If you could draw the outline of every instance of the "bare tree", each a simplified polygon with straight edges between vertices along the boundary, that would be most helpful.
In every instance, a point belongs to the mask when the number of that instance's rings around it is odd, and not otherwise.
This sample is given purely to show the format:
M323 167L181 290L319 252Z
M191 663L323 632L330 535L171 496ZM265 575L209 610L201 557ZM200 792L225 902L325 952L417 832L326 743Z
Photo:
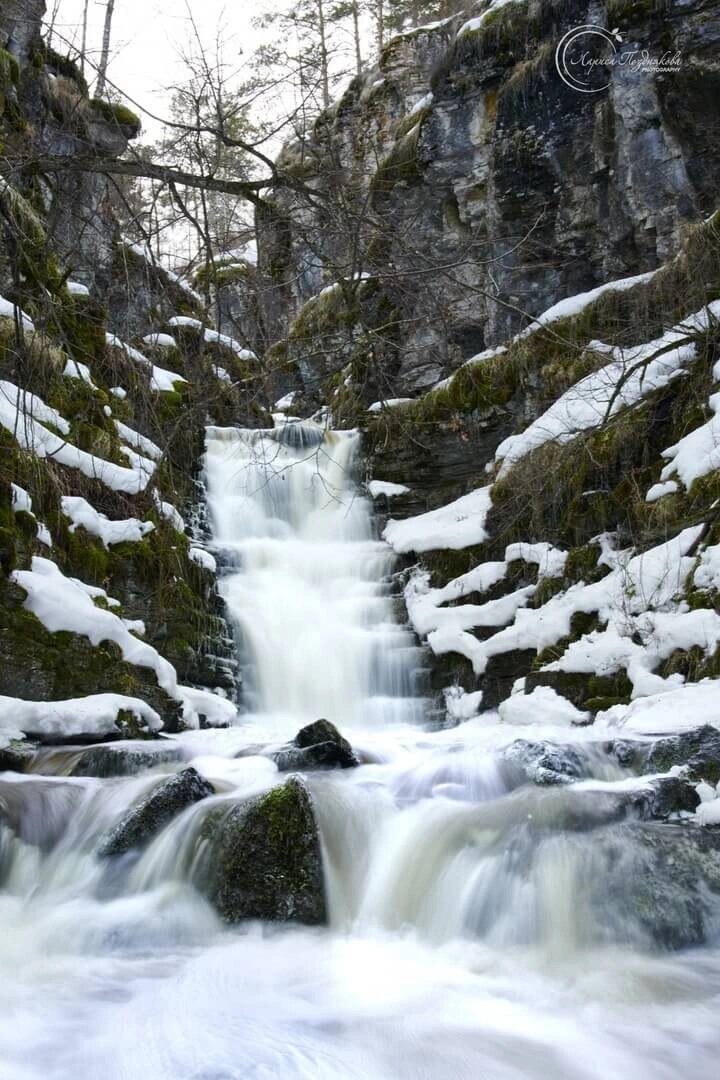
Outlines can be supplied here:
M112 22L115 4L115 0L107 0L105 12L101 52L98 68L98 77L95 92L97 97L102 97L104 92L107 79L107 70L109 59L111 36Z

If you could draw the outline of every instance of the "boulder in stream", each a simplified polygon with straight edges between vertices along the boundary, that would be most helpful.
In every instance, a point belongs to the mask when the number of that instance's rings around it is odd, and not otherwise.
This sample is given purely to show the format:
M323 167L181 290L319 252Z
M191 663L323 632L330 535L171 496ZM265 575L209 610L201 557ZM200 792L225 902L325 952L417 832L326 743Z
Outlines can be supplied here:
M704 780L715 785L720 779L720 730L710 725L704 725L684 733L659 739L653 743L643 764L643 772L666 772L674 765L683 765L687 767L687 775L695 781Z
M291 744L276 751L271 755L279 770L285 772L324 768L349 768L357 766L359 762L350 744L340 733L333 723L325 719L319 719L300 730Z
M172 819L189 806L215 793L213 786L193 768L189 767L171 777L152 790L139 804L131 809L103 838L98 848L98 855L102 857L116 856L147 845Z
M245 919L299 922L310 926L326 923L326 903L320 841L310 795L301 780L293 776L282 785L249 802L211 810L203 825L203 838L209 842L208 860L198 874L197 884L206 894L226 922L235 923Z
M517 781L529 781L543 786L570 783L575 780L588 777L590 772L587 764L575 748L546 742L537 742L519 739L508 746L503 753L503 759L507 770L516 775L511 778Z
M143 770L159 765L176 763L182 760L182 749L169 741L162 740L155 742L137 742L102 744L85 749L77 756L68 775L75 777L83 776L105 778L135 775Z

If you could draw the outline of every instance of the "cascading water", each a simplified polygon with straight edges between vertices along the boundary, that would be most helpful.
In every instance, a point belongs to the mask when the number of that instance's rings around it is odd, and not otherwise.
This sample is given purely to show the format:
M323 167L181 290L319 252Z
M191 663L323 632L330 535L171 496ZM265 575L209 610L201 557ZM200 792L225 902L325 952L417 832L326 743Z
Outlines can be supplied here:
M264 731L271 725L290 732L324 715L343 727L392 724L421 719L423 706L416 693L420 662L410 634L396 624L385 582L394 560L387 546L373 538L370 510L351 479L358 438L354 433L325 433L314 424L291 424L272 432L209 429L205 469L216 542L236 570L225 578L223 591L230 613L239 627L246 664L246 697L263 716Z
M59 749L38 759L36 773L0 775L0 907L0 1080L238 1080L280 1078L312 1080L574 1080L715 1078L719 1053L720 955L712 948L669 954L653 944L647 907L632 888L652 868L649 849L603 800L624 782L590 729L510 728L492 714L444 731L426 723L421 653L396 619L387 581L394 559L373 534L371 510L352 479L356 437L304 424L269 432L208 430L206 478L217 553L225 569L222 584L244 667L243 712L230 730L188 732L173 742L219 793L181 813L125 871L113 876L95 855L98 840L123 812L179 766L164 760L136 777L106 780L71 777L78 750ZM262 747L283 741L321 715L335 722L364 758L360 768L307 775L322 837L331 926L322 930L250 926L227 929L193 887L207 802L241 800L281 780ZM542 788L526 783L502 751L517 738L570 742L594 779L568 787ZM662 896L666 919L685 917L670 886Z

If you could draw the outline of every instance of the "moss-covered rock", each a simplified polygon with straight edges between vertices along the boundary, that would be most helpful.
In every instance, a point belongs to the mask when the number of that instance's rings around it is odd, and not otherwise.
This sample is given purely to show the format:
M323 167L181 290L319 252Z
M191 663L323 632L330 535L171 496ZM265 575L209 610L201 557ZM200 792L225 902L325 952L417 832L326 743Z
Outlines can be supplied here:
M203 868L203 879L198 882L225 921L234 923L247 919L300 922L309 925L325 924L327 915L320 842L311 800L305 785L298 778L291 778L286 783L249 803L212 811L204 823L204 833L211 853L209 865Z

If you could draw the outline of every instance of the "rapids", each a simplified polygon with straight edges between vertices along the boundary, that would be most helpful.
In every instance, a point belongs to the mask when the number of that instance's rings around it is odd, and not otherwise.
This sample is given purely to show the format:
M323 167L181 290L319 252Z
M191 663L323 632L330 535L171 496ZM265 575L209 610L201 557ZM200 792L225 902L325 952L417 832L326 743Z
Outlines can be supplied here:
M291 738L302 725L323 715L334 721L361 754L364 764L348 771L307 774L322 836L331 926L316 930L257 925L226 929L191 884L203 802L187 810L162 832L121 880L111 878L93 853L100 835L163 776L183 766L166 762L129 779L70 778L74 750L63 748L39 758L39 772L0 775L0 795L15 828L0 830L0 1080L501 1080L712 1080L720 1071L720 950L706 947L669 954L653 945L622 884L643 868L623 826L578 826L576 802L616 788L626 774L606 757L594 730L507 725L490 713L445 730L432 721L422 653L399 620L390 580L395 558L374 532L371 508L354 478L357 437L298 423L270 432L208 429L205 478L222 590L234 625L243 674L243 710L232 729L190 731L177 738L183 757L215 784L219 799L242 799L279 781L275 765L258 749ZM517 738L573 742L595 778L583 792L517 783L503 766L501 751Z

